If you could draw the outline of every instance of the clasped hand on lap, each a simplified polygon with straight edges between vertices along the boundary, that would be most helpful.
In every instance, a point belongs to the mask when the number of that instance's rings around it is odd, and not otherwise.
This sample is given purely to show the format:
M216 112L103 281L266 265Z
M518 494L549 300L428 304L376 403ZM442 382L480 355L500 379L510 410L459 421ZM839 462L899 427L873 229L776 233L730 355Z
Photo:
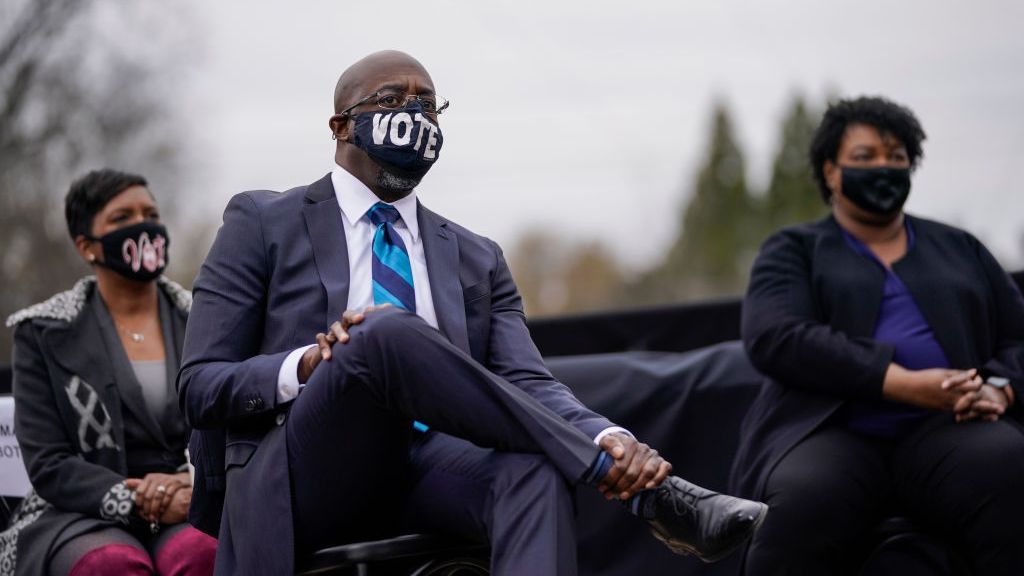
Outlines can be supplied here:
M305 384L318 364L322 361L329 361L332 357L331 347L336 343L346 344L350 338L348 331L351 327L364 321L367 315L382 309L391 307L390 303L365 307L361 310L346 310L342 315L341 320L332 323L327 332L316 334L316 346L312 346L305 351L298 365L298 382Z
M627 500L641 490L657 487L672 472L672 465L658 454L656 450L625 433L616 432L604 436L599 443L600 447L613 457L614 461L612 468L598 486L599 491L609 500L617 497L621 500Z
M934 410L953 412L958 423L974 420L997 421L1009 405L1008 393L989 385L984 384L976 369L963 370L942 369L908 370L896 364L890 364L885 376L883 387L883 395L888 399Z
M154 473L147 474L144 478L128 478L125 482L127 488L134 491L136 508L140 517L149 522L167 525L180 523L186 520L191 499L191 487L188 472L174 474Z

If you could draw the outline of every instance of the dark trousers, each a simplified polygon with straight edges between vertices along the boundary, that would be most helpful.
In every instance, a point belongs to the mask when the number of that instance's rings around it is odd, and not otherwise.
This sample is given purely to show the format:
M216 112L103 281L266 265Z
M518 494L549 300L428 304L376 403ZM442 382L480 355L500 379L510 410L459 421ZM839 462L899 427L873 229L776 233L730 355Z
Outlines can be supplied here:
M493 545L492 569L495 574L575 574L576 565L571 490L600 453L593 440L518 388L491 373L415 315L395 309L370 313L364 322L352 330L350 343L334 345L334 357L317 369L289 412L287 430L297 552L302 555L325 546L391 534L406 527L444 531L487 540ZM413 418L431 426L425 435L410 429Z
M832 424L816 431L786 455L769 476L764 498L772 510L747 553L746 575L857 574L871 545L869 532L883 517L896 513L910 517L914 522L963 554L974 574L990 576L1024 574L1024 542L1021 538L1020 522L1024 515L1024 434L1015 423L1005 421L956 424L950 414L936 414L900 440L869 439ZM923 568L911 574L930 573Z

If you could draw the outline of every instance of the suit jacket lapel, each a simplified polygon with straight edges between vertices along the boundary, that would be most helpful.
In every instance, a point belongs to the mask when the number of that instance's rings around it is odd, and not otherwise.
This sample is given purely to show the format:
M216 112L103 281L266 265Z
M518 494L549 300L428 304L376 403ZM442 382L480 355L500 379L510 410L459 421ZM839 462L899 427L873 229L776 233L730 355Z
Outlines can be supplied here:
M92 302L92 310L85 313L91 312L98 322L107 351L107 361L112 368L114 379L118 389L122 405L128 408L142 426L160 446L166 447L166 440L157 420L147 407L140 385L131 366L130 361L122 345L112 320L101 299L97 295Z
M448 229L447 224L441 217L418 204L418 219L430 281L432 297L439 328L450 342L468 354L472 353L469 346L464 300L459 271L459 251L458 240L454 232Z
M857 282L833 287L828 296L829 307L827 311L828 322L850 336L857 337L873 337L875 327L882 302L885 273L878 264L858 252L847 244L841 228L831 215L823 221L825 233L821 241L826 255L823 259L834 273L838 271L857 278Z
M318 274L326 293L328 307L323 326L326 326L340 318L347 306L349 286L349 271L348 252L341 212L337 203L330 173L308 187L303 212Z
M70 325L53 327L45 331L44 336L48 347L55 352L53 356L58 364L72 376L77 376L94 389L108 413L112 423L111 431L118 447L124 447L124 422L120 407L113 392L116 381L101 328L98 319L92 310L92 302L99 299L94 287L92 293L87 300L84 308ZM124 451L120 450L121 466L124 467ZM61 382L62 387L66 387L69 382Z

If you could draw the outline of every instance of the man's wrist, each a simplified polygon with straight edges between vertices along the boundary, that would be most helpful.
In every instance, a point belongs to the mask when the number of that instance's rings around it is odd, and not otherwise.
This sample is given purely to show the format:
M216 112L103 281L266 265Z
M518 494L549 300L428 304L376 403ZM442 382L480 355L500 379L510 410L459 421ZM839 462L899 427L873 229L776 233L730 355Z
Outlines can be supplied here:
M594 443L599 445L602 439L607 436L614 433L618 433L622 434L631 438L636 438L628 430L622 427L618 426L611 426L600 431L594 438Z
M316 343L305 347L294 349L283 361L279 370L278 379L277 399L279 404L292 400L299 395L299 392L304 385L298 381L298 365L307 349L311 347L316 347Z
M307 348L300 357L296 367L296 375L298 383L301 385L306 383L311 375L311 370L308 370L309 363L306 358L307 354L309 354L309 348Z

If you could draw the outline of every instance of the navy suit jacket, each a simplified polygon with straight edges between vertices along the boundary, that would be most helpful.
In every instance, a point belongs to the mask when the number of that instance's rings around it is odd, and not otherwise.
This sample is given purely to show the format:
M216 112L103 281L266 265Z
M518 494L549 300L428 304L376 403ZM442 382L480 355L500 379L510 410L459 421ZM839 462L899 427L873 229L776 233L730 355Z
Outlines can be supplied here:
M206 529L218 518L221 495L224 509L220 522L217 573L284 574L294 571L294 545L284 420L290 405L277 403L277 382L280 365L290 351L315 342L315 335L341 316L348 302L349 262L341 214L329 174L315 183L282 193L263 191L245 192L234 197L225 209L223 225L197 278L179 378L179 401L190 425L209 432L192 449L215 454L224 441L223 466L209 453L195 458L204 469L193 500L194 515ZM439 330L455 345L496 374L515 384L592 438L612 423L584 407L547 369L526 328L521 300L499 247L492 241L473 233L420 206L418 216Z

